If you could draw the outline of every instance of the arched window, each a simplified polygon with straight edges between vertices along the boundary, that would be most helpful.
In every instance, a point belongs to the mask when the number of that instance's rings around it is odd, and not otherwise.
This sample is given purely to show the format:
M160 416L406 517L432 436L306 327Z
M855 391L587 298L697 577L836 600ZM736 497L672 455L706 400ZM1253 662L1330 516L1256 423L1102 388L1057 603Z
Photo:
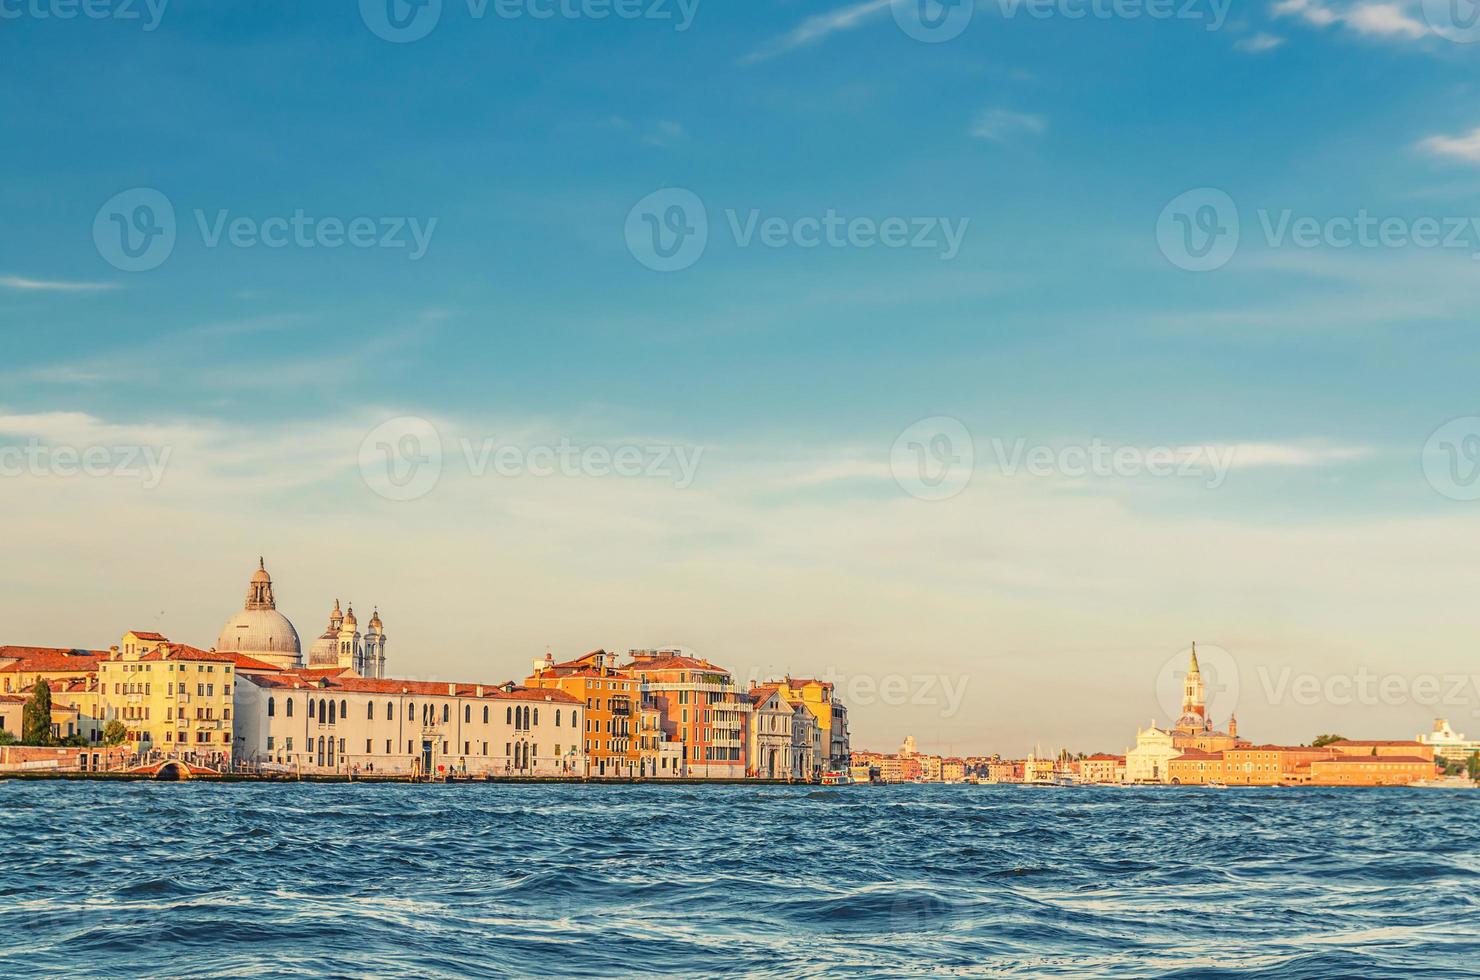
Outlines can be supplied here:
M559 727L560 723L561 714L560 709L556 709L555 714L554 723L555 727Z
M285 713L286 717L293 717L293 701L290 696L285 703Z
M523 720L523 726L527 731L531 726L530 722L531 710L529 706L525 706L523 710L524 719Z
M490 709L486 704L483 708L483 722L485 725L489 723L490 717Z
M447 723L450 719L450 706L445 703L442 707L442 722Z
M538 724L538 710L536 707L533 711L533 724L536 725Z
M373 700L371 701L367 701L367 720L373 721L374 717Z
M315 702L311 697L307 702L308 719L313 719L315 716Z
M572 710L570 718L571 724L573 728L578 726L578 713L574 710Z
M464 719L465 723L471 723L471 705L465 705L465 715Z
M513 710L511 706L506 709L506 724L513 724L512 714Z
M275 698L271 696L267 700L267 717L275 717Z
M329 724L334 724L336 719L336 706L331 700L328 704L328 720Z
M388 702L386 706L386 719L389 721L394 719L394 702Z
M348 718L347 700L342 699L340 703L339 714L341 718Z

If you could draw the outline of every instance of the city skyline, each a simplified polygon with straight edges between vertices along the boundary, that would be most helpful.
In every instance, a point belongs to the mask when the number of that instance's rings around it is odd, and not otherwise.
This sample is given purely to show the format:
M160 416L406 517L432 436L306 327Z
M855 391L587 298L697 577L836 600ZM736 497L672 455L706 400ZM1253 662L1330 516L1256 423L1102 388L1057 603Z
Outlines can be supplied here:
M244 564L268 555L294 622L316 629L334 599L377 602L426 676L510 672L540 653L680 645L758 677L785 671L961 690L959 702L855 707L865 741L1021 751L1037 742L1122 749L1123 717L1158 714L1160 671L1196 639L1236 660L1242 720L1285 742L1345 728L1405 735L1480 710L1467 610L1480 549L1480 414L1469 310L1479 277L1473 199L1480 173L1471 49L1424 4L1301 0L1239 9L1210 1L1169 17L1102 4L1081 18L1061 4L979 3L928 38L900 3L643 4L637 19L444 2L421 38L391 31L370 2L288 8L176 2L124 17L52 17L44 1L5 21L0 53L28 90L8 108L12 150L0 164L8 234L0 238L0 507L26 517L7 530L7 643L92 644L150 625L208 647ZM441 447L436 483L409 500L375 471L428 456ZM561 469L561 447L605 452ZM100 94L82 65L106 67L109 97Z

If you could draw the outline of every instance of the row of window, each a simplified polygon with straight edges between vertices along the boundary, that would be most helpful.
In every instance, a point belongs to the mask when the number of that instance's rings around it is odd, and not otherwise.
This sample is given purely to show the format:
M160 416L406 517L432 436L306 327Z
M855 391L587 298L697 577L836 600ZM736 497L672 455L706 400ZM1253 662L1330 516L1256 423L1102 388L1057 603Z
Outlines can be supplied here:
M348 700L310 699L306 702L308 718L317 720L324 724L335 724L337 719L348 717ZM530 730L539 723L539 708L527 706L507 706L505 722L520 730ZM428 726L436 721L436 705L423 704L422 723ZM267 717L276 717L277 705L275 696L269 696L267 702ZM395 703L388 701L383 708L386 721L394 720ZM450 723L450 704L443 703L440 715L442 723ZM285 717L293 717L294 703L293 698L285 698ZM367 704L367 720L375 721L375 702L370 700ZM464 723L472 723L472 705L464 705ZM484 705L482 709L482 722L487 725L490 721L490 706ZM554 714L554 723L557 728L562 724L562 710L557 708ZM568 715L571 727L578 725L578 714L572 710ZM414 717L415 702L408 702L406 712L408 718Z

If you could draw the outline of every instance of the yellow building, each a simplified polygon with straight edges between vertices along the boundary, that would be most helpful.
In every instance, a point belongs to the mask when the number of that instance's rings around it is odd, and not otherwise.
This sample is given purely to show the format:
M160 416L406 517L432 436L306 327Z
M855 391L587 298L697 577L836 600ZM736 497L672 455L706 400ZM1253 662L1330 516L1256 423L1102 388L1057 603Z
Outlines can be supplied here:
M797 679L786 677L780 680L767 681L767 685L777 687L782 697L793 704L801 703L816 719L825 758L821 761L824 769L847 768L851 761L846 707L834 697L833 683L812 679Z
M155 754L220 766L229 765L233 754L232 693L238 669L261 673L277 672L273 666L239 654L220 653L172 643L159 634L131 631L98 667L98 701L102 721L120 720L127 729L126 743L141 756Z
M107 652L70 649L13 646L0 646L0 693L28 696L32 693L38 680L45 679L54 691L64 682L82 681L96 671L98 664L108 657Z

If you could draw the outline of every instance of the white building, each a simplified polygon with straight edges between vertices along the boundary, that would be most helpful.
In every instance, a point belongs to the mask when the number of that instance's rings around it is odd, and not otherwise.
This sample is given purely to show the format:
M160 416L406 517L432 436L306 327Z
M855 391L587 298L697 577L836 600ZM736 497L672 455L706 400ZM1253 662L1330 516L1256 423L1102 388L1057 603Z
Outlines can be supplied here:
M1418 735L1415 739L1421 743L1433 747L1435 757L1455 762L1463 762L1472 755L1480 751L1480 741L1466 739L1464 734L1455 732L1446 719L1436 719L1432 732Z
M1169 778L1169 761L1182 754L1182 750L1175 746L1172 732L1160 729L1153 720L1147 730L1138 730L1136 747L1126 751L1125 783L1166 783Z
M764 685L753 689L749 693L752 709L747 729L748 743L749 775L764 779L786 779L796 776L797 764L793 748L796 707L780 695L778 687L774 685Z
M238 678L234 694L237 757L239 761L304 773L344 773L537 775L544 776L579 775L585 770L582 743L583 703L559 690L357 677L349 671L317 670Z

